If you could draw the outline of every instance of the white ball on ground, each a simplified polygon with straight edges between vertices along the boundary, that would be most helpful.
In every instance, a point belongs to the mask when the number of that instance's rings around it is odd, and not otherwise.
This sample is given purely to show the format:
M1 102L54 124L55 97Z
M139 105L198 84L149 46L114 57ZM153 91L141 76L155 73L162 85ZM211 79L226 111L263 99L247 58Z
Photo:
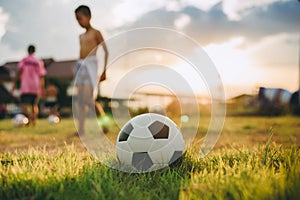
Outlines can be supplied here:
M28 124L29 123L29 119L23 114L17 114L13 117L12 122L14 125L20 127L18 126L23 126Z
M174 122L168 118L162 115L151 113L147 113L135 117L129 120L122 128L119 133L116 143L116 152L122 168L127 171L136 172L147 172L159 169L173 164L180 159L185 149L185 146L182 134Z
M60 118L58 116L54 115L50 115L48 118L48 122L51 124L56 124L60 122Z

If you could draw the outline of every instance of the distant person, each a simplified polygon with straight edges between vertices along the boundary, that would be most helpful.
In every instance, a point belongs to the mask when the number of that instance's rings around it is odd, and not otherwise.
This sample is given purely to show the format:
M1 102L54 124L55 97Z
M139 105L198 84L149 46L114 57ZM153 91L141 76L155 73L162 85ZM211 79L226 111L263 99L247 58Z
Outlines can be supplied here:
M80 26L86 29L86 32L80 35L80 58L76 64L75 72L76 74L76 85L78 89L78 99L79 107L77 112L78 120L78 134L83 135L84 133L85 109L87 107L95 106L98 112L102 116L106 115L101 105L97 102L95 100L97 96L97 85L102 81L106 80L106 69L108 54L107 48L104 42L101 32L92 27L90 23L91 17L91 12L88 6L81 5L75 10L76 18ZM101 44L105 53L104 60L104 66L103 71L99 79L98 76L98 65L96 55L97 47ZM108 131L106 127L102 127L105 134Z
M28 48L28 56L22 59L18 64L18 71L12 90L14 91L16 87L16 83L20 78L20 94L21 108L23 113L28 116L29 120L29 124L35 126L38 113L38 102L44 88L44 78L46 71L44 67L43 62L34 57L35 51L35 46L31 45ZM28 107L31 107L29 112Z
M49 114L49 115L53 115L57 116L59 115L58 110L58 101L57 97L59 92L59 90L51 81L47 81L45 91L45 107L50 109Z

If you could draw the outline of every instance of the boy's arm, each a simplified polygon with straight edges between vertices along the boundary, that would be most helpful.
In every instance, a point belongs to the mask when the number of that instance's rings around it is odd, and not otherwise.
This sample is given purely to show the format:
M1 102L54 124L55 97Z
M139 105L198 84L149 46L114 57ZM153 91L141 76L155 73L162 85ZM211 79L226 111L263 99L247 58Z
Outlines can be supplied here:
M16 85L18 81L20 78L20 70L18 70L14 80L12 90L11 88L11 93L13 93L15 91L16 87Z
M104 69L106 69L108 58L108 52L106 44L104 40L103 40L102 44L104 52L105 52L105 53L104 57L105 55L104 60Z
M102 35L100 31L98 31L97 37L99 44L101 44L103 48L104 52L104 69L102 75L100 77L99 82L106 80L106 69L108 58L108 52L107 47L104 40Z
M105 80L106 80L106 69L108 57L108 52L105 42L103 41L102 43L103 49L105 53L104 58L104 67L102 75L100 77L99 82L101 82Z

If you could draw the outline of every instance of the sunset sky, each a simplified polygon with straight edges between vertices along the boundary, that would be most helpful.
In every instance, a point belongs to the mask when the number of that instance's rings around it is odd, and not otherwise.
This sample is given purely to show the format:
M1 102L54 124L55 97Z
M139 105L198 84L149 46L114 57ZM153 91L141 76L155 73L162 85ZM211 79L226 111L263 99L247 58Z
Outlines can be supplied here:
M0 66L9 61L16 61L25 56L28 44L32 43L37 46L37 57L42 58L52 57L56 60L77 59L79 50L78 35L85 31L78 24L74 15L75 8L82 4L88 5L92 12L92 25L101 30L105 38L108 39L124 31L144 27L159 27L177 30L189 36L199 43L213 61L221 76L227 97L245 93L254 93L258 86L273 87L280 87L293 92L298 89L300 24L300 2L296 0L226 0L222 1L218 0L121 0L99 1L53 0L40 1L36 0L1 0L0 5Z

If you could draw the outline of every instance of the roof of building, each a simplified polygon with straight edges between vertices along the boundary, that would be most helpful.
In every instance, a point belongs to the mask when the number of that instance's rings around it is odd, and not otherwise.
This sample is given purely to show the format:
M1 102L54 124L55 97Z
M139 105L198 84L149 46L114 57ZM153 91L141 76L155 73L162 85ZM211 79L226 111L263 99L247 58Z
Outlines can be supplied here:
M251 98L255 97L252 95L246 94L243 94L236 96L230 99L231 100L236 100L246 98Z
M74 69L76 62L76 60L69 60L67 61L53 62L47 66L49 67L46 68L47 72L47 77L56 78L61 78L72 79L74 76Z
M75 66L76 60L72 60L60 61L56 62L54 59L50 58L45 58L47 59L42 59L44 63L44 65L47 71L47 73L46 77L57 78L65 78L70 79L74 77L73 71ZM5 63L1 68L0 66L0 76L1 80L10 80L14 79L17 74L18 68L18 62L14 61L15 62L9 62Z
M9 71L3 66L0 66L0 82L5 81L10 81L11 79L9 75Z
M6 103L17 103L18 101L19 100L15 97L8 91L7 90L3 85L0 85L0 102L1 104Z

